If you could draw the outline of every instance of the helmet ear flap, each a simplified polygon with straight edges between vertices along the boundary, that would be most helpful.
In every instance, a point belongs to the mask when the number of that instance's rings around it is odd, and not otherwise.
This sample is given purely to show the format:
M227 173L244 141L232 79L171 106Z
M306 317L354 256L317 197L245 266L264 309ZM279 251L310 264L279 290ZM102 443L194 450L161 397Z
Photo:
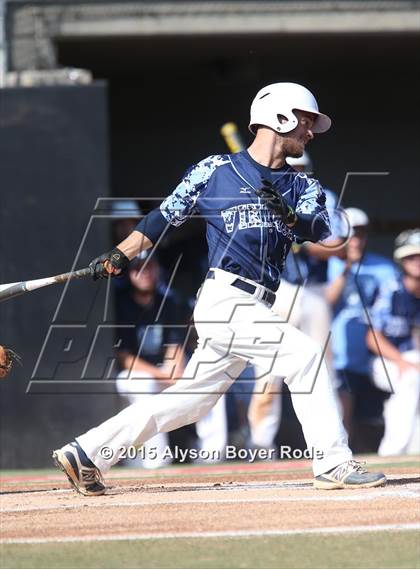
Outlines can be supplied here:
M276 115L279 125L274 129L279 133L287 133L295 129L298 123L298 120L292 110L286 114L279 113Z
M288 118L285 115L281 114L277 114L277 120L279 121L280 125L284 124L288 122Z

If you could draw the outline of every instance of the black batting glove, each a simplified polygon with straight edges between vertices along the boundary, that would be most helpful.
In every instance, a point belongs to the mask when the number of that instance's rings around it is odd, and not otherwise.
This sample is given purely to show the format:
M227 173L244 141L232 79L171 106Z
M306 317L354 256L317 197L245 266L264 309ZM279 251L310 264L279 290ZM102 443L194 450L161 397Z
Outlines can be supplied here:
M281 218L284 223L289 226L293 226L297 220L295 212L291 206L289 206L282 194L277 191L271 182L262 178L263 186L255 191L256 195L260 198L265 205Z
M117 276L121 275L127 268L129 263L128 257L121 251L117 248L114 249L92 260L89 266L93 280L95 280ZM113 272L109 272L104 265L105 261L108 261L109 266L116 270L119 270L118 275Z

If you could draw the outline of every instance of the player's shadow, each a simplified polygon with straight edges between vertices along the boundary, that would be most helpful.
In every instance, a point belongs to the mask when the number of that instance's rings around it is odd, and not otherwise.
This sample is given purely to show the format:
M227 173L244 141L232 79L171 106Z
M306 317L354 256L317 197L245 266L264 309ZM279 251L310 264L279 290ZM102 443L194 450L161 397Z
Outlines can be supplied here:
M10 495L21 494L28 494L45 493L50 492L53 490L59 490L56 488L47 488L45 489L34 489L28 490L30 489L10 490L0 491L0 496Z
M205 485L205 484L194 486L167 486L163 485L155 486L139 486L109 487L107 494L111 495L131 493L146 493L150 494L157 493L190 492L201 491L219 491L240 490L286 488L290 489L297 488L313 488L312 482L298 482L288 481L286 482L265 482L249 485L245 483L237 483L231 482L217 483ZM418 484L420 483L420 476L406 478L388 478L387 487L391 487Z
M128 486L120 487L114 486L108 487L107 495L111 495L133 493L159 493L188 492L213 491L252 490L288 488L312 488L312 482L296 482L288 481L286 482L265 482L248 484L244 483L228 482L209 484L205 484L186 486L167 486L163 485L155 486Z
M389 478L388 476L388 486L399 486L403 485L416 484L420 483L420 478L418 475L417 477L409 478Z

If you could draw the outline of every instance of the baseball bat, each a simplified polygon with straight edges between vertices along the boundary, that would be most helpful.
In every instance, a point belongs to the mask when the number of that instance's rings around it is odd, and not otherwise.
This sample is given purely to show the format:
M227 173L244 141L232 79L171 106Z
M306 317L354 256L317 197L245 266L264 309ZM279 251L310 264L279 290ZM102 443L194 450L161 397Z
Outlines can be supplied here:
M236 153L242 151L245 147L237 126L234 122L228 122L223 125L220 130L221 135L224 139L227 146L232 153Z
M72 279L84 278L91 275L91 271L89 267L75 271L64 273L58 275L40 279L18 282L0 285L0 302L2 302L21 295L53 284L64 283Z

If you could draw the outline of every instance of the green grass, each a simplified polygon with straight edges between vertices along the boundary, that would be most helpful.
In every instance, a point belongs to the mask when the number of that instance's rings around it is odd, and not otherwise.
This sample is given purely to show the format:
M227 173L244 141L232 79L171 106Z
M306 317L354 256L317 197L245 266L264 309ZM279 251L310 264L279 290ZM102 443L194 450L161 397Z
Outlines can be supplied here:
M1 545L0 550L0 565L2 569L70 569L86 567L90 569L133 569L272 569L420 569L420 538L417 531L338 535L316 535L272 537L143 540L137 541L77 543L34 545Z

